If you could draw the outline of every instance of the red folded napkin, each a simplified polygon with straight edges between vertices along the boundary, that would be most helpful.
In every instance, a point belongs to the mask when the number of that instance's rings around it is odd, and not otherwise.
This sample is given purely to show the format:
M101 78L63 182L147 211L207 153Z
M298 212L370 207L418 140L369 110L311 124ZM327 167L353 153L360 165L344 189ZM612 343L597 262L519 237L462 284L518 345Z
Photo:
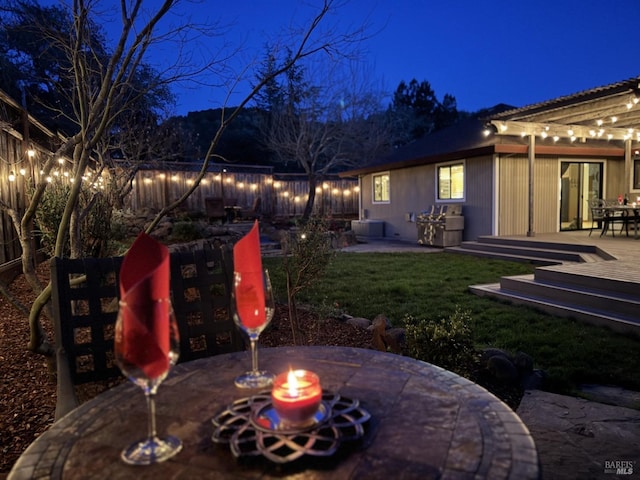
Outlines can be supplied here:
M243 325L248 328L258 328L263 325L266 319L265 306L264 281L261 258L260 243L258 221L256 220L251 230L235 244L233 251L234 259L234 271L241 276L235 282L235 298L237 311Z
M127 361L142 369L146 376L151 379L159 377L166 372L169 367L170 337L169 311L170 277L170 259L168 249L146 234L142 232L136 239L123 260L120 273L120 291L122 303L123 335L121 352Z

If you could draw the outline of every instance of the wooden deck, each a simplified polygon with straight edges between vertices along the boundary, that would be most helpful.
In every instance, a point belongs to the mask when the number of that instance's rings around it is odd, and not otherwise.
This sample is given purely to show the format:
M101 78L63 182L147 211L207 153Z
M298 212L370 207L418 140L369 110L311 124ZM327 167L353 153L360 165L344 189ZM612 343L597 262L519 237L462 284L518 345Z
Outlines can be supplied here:
M604 325L620 332L640 335L640 239L636 239L633 235L599 236L599 232L577 231L551 234L540 234L533 237L522 236L490 237L456 248L456 252L530 261L539 265L533 275L505 277L497 284L470 286L474 293L502 299L517 304L528 305L554 315L574 318L598 325Z

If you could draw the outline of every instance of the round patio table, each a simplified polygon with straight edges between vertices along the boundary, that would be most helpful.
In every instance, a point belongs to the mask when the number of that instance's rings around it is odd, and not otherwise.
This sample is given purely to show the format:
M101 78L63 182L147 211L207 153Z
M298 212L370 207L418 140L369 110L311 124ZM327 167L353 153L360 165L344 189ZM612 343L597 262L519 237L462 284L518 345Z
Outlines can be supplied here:
M260 367L276 373L301 368L317 372L324 389L358 402L372 416L366 423L363 436L354 442L340 446L336 453L325 457L304 456L291 463L275 463L259 455L246 461L233 455L228 445L211 441L214 428L211 420L235 401L253 395L234 386L233 378L247 369L251 359L248 352L221 355L177 365L160 387L156 401L158 434L173 434L183 441L183 450L166 462L150 466L129 466L119 459L121 449L145 435L147 418L146 406L142 390L131 384L120 385L83 404L55 423L21 455L9 475L9 480L38 478L69 479L143 479L184 478L213 479L294 478L317 479L436 479L539 479L540 471L535 444L525 425L508 406L481 387L457 375L430 364L394 354L347 347L282 347L259 349Z

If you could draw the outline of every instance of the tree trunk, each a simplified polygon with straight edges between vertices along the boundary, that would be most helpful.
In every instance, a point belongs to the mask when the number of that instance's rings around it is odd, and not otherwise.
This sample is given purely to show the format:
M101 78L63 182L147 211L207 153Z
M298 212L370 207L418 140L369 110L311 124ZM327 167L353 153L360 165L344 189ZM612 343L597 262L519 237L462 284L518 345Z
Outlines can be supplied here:
M312 174L309 174L308 179L309 188L308 197L303 214L302 218L304 221L308 220L313 212L313 207L314 207L316 191L317 181L316 176Z

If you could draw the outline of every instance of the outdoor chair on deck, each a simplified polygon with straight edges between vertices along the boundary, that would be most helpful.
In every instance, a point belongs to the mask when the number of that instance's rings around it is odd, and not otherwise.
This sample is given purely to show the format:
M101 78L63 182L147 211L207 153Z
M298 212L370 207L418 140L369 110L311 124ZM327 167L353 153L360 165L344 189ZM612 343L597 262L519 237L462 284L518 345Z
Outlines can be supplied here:
M606 233L608 226L609 219L605 212L603 200L592 200L590 205L591 215L592 224L589 233L590 237L594 227L601 229L602 233Z
M605 235L610 226L611 228L612 234L615 238L615 225L620 223L620 235L624 229L628 237L628 232L629 218L626 212L620 210L610 209L606 207L616 207L620 205L617 199L605 200L607 199L598 201L604 208L605 223L604 223L601 235Z
M119 274L123 257L72 259L55 257L51 261L52 299L56 340L57 390L56 421L78 405L75 386L92 382L109 382L122 375L114 360L114 335L119 296ZM172 253L170 258L172 301L180 335L180 362L244 349L244 342L231 316L230 297L233 268L230 250L216 247L193 251Z

